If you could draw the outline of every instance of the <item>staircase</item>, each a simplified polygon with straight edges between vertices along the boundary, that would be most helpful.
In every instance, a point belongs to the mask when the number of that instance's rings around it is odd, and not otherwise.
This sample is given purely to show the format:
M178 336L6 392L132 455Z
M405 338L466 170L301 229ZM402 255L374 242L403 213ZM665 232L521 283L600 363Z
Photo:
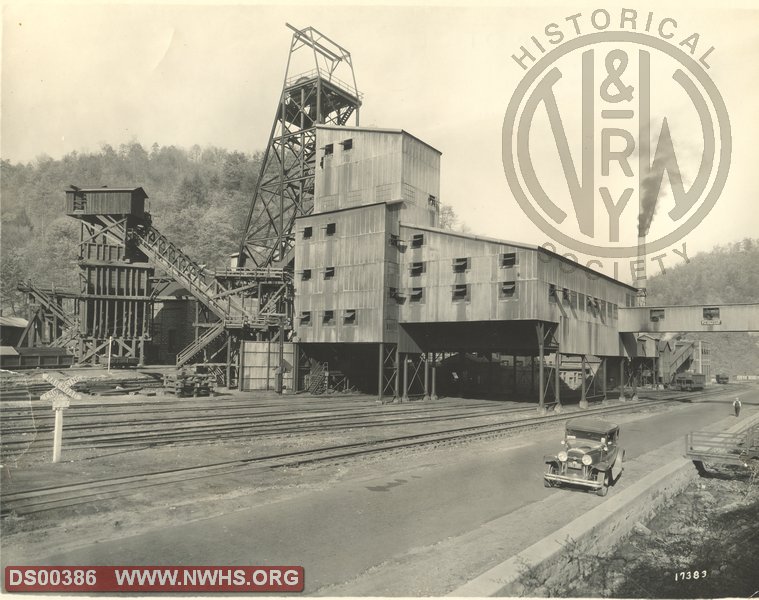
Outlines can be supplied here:
M687 362L692 359L693 353L694 342L687 342L673 353L670 359L668 370L670 378L670 382L672 381L680 368Z
M25 286L19 286L20 290L31 295L36 303L41 305L50 313L61 321L67 327L72 328L76 328L76 321L75 316L65 312L58 304L54 295L47 292L38 287L30 279Z
M176 360L176 366L180 367L184 365L216 339L225 332L224 322L220 321L210 328L202 335L196 339L179 353Z

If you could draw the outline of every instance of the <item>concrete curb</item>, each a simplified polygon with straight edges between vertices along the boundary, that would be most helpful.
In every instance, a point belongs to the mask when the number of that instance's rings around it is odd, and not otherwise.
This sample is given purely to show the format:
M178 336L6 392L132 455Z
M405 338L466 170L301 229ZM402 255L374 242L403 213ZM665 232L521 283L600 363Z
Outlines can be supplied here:
M534 596L536 587L550 587L554 584L563 584L576 578L582 566L577 561L584 556L596 556L617 544L631 532L636 522L648 520L665 501L682 491L698 474L690 459L681 458L673 461L644 477L620 493L609 498L600 505L560 529L448 594L454 597L516 596L528 592ZM739 432L759 422L759 412L725 430L730 433Z

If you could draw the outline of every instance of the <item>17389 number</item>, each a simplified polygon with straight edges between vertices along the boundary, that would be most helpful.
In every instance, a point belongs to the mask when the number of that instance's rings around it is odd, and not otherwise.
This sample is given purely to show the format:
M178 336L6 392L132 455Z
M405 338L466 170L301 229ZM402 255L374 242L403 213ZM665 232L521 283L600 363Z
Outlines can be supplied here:
M688 580L695 580L702 579L707 577L707 571L705 570L700 571L696 570L692 571L683 571L675 573L675 580L676 582Z

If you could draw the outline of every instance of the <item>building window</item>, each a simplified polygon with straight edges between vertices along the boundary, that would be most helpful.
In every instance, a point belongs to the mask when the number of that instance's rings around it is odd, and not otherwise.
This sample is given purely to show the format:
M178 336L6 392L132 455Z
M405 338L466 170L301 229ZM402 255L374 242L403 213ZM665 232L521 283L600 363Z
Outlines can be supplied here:
M517 286L515 281L509 281L505 282L502 282L500 288L500 298L517 298Z
M347 151L352 149L353 145L353 140L351 139L347 139L342 142L341 143L342 146L344 151Z
M607 313L606 302L607 301L600 300L599 303L599 315L602 319L606 318Z
M704 307L702 313L704 320L720 320L720 307Z
M327 325L333 325L334 323L334 310L325 310L323 318L323 323Z
M357 309L349 309L344 312L343 317L343 324L348 325L355 325L357 322Z
M469 285L465 284L458 284L453 286L452 299L454 301L463 301L469 299Z
M303 233L303 238L306 239L311 238L313 234L313 228L310 226L304 228Z
M413 277L422 275L425 271L425 262L414 262L410 264L410 275Z
M302 272L301 276L301 280L304 281L310 280L311 278L312 273L311 269L304 269Z
M581 293L578 293L578 301L577 308L580 310L585 311L586 309L586 298L585 294Z
M548 294L550 302L555 303L557 302L557 286L554 284L549 284Z
M299 321L301 325L310 326L311 324L311 312L309 311L305 311L300 313Z
M411 247L414 248L421 248L424 244L424 235L422 234L414 234L412 237L411 243Z
M336 223L328 223L326 227L326 234L329 236L334 235L336 232Z
M325 156L332 155L334 151L334 147L333 144L327 144L324 149L324 152Z
M462 273L466 272L469 268L470 264L470 258L457 258L453 260L453 273Z
M649 311L650 317L650 322L656 322L664 320L665 316L665 309L652 309Z
M428 203L430 206L437 207L438 205L438 200L436 196L431 194L428 197Z
M412 288L410 296L410 301L416 303L421 303L423 300L423 288L419 287L415 287L417 288Z
M335 268L336 267L332 266L330 267L326 267L324 274L324 279L330 279L334 278L335 274Z
M505 253L501 254L501 267L506 268L514 267L517 263L517 255L514 251L510 253Z
M391 233L390 236L390 240L389 242L391 246L400 247L401 244L399 235Z
M599 310L599 303L597 299L589 296L587 298L587 305L590 312L596 317Z
M562 288L562 303L570 303L571 301L571 293L569 289L567 288Z
M614 320L618 319L618 305L614 304L612 304L612 316Z

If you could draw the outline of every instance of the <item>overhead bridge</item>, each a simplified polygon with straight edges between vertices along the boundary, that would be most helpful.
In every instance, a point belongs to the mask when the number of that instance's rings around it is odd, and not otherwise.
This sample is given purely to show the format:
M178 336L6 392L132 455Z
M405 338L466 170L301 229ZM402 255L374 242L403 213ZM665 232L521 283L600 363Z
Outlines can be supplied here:
M759 331L759 303L752 304L705 304L682 306L650 306L626 308L619 308L619 333L651 333L754 332Z

